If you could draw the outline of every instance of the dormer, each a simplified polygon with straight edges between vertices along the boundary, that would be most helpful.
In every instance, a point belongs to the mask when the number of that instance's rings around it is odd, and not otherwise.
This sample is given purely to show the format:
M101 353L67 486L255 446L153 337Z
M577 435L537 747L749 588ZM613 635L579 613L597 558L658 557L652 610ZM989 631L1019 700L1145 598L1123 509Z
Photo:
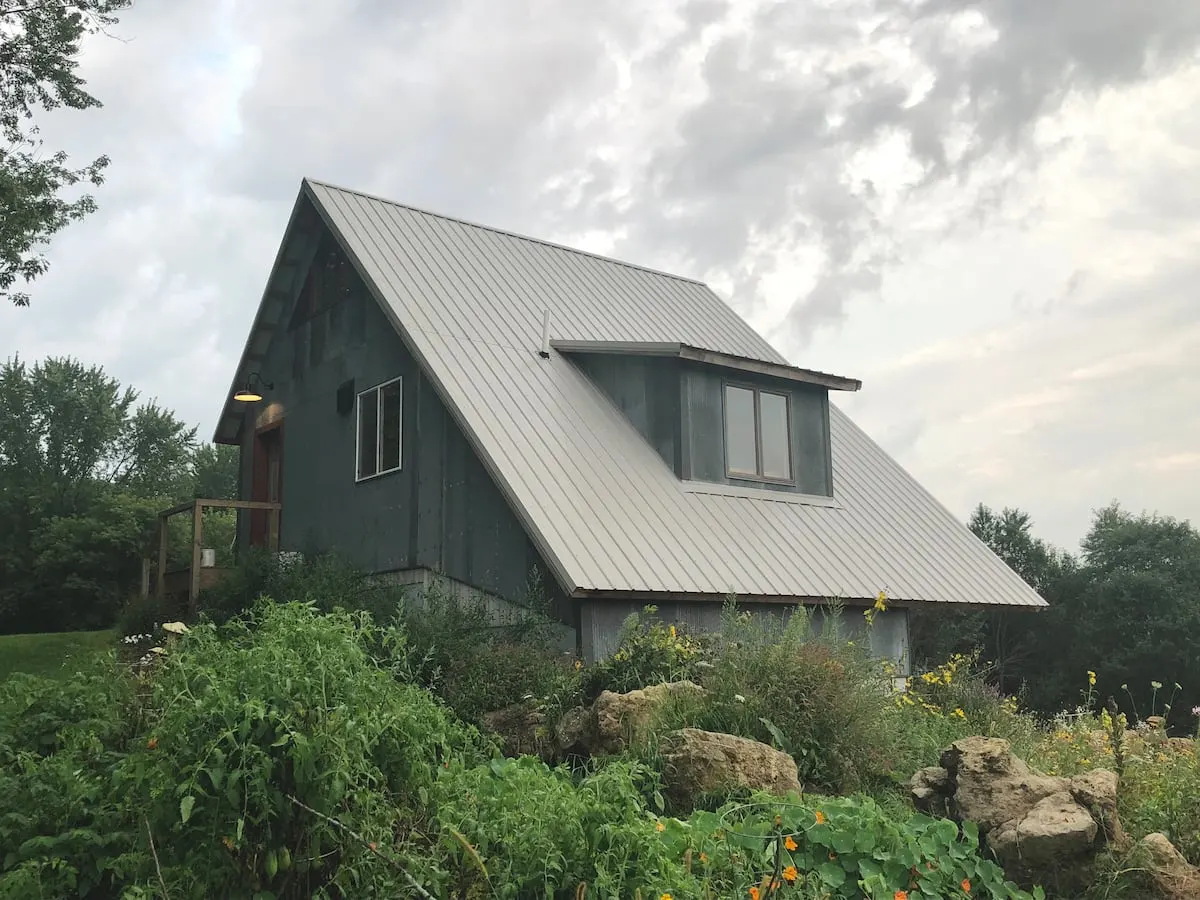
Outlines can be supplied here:
M729 355L681 344L558 340L551 345L570 359L615 405L683 482L725 485L735 489L776 491L820 497L833 497L832 461L829 418L829 391L857 391L862 385L858 380L777 363Z

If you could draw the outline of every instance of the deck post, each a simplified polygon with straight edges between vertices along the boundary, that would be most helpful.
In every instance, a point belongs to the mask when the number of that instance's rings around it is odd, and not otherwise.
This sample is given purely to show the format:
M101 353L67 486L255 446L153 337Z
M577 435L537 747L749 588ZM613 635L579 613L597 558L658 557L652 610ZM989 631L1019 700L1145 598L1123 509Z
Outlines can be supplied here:
M193 507L193 539L192 546L188 607L189 615L194 615L197 605L200 591L201 557L203 530L203 514L204 504L197 500Z
M140 591L140 599L145 600L149 597L150 591L150 579L151 561L149 555L144 555L142 561Z
M204 504L197 500L196 505L192 506L192 568L188 575L187 600L187 613L194 617L200 597L200 550L204 545Z
M160 600L165 597L168 542L167 516L160 514L158 525L158 562L156 595Z

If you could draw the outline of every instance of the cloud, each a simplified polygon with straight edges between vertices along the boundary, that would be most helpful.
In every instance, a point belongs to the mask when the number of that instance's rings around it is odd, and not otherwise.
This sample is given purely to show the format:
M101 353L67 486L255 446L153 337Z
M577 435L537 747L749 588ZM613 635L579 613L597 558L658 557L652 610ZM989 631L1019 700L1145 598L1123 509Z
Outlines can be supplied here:
M1200 7L1191 0L1073 0L1036 4L1007 0L826 0L818 2L671 0L644 8L609 0L579 8L540 0L499 4L479 0L314 2L180 0L134 6L110 38L90 41L82 70L105 109L45 117L47 141L85 159L108 152L114 160L97 215L57 237L31 310L0 310L0 353L76 353L152 393L210 431L302 176L310 175L422 206L706 278L799 364L865 377L849 409L961 515L978 499L1027 505L1061 542L1079 535L1090 509L1117 493L1180 514L1200 515L1200 497L1169 488L1182 466L1133 462L1180 457L1192 447L1165 425L1176 405L1196 399L1184 372L1192 351L1196 145L1200 147Z

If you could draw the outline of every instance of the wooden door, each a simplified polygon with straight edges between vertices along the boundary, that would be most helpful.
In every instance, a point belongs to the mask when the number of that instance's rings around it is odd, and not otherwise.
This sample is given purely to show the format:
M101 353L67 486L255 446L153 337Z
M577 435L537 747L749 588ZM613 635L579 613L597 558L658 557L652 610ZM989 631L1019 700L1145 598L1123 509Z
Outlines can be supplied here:
M282 423L277 423L256 433L254 451L251 500L282 503ZM250 545L277 551L279 544L279 531L281 511L253 510L251 514Z

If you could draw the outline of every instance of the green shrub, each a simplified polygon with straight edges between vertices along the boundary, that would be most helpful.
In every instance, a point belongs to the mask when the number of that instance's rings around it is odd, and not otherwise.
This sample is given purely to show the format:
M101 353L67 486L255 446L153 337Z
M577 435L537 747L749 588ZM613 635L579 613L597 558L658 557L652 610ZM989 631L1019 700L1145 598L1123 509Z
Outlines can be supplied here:
M787 894L807 897L892 900L903 890L910 898L938 897L1010 898L1016 900L1044 897L1040 889L1027 894L1005 879L1002 869L981 855L977 830L970 822L960 829L954 822L917 815L895 822L871 798L810 798L805 802L757 796L752 803L730 805L717 812L696 812L687 822L666 821L663 836L672 856L688 856L704 872L706 887L720 897L770 896L773 882Z
M113 793L111 772L118 753L125 749L136 725L135 690L131 677L112 666L109 656L63 682L16 674L0 686L0 830L0 899L55 898L69 896L115 896L114 886L122 872L126 854L133 840L129 816Z
M699 884L684 868L682 855L674 855L656 838L655 821L642 806L643 783L651 774L625 762L612 762L576 785L566 774L548 769L544 763L525 756L518 760L493 760L489 765L443 772L439 821L444 830L443 848L451 854L461 875L452 896L493 896L503 898L565 896L583 883L589 887L588 897L634 897L637 891L656 898L669 890L676 896L699 896Z
M538 701L560 690L572 671L569 658L554 648L559 626L551 618L548 604L538 591L530 589L522 604L510 606L501 615L479 597L454 597L441 581L436 581L405 598L400 614L408 639L407 667L412 679L441 697L460 717L475 722L484 713L508 707L524 700Z
M894 732L898 738L895 769L906 777L919 768L936 763L942 749L957 740L972 735L1002 737L1010 741L1015 753L1031 763L1040 746L1038 724L1031 716L1019 714L1016 697L1004 697L989 681L989 672L978 664L978 655L955 654L945 662L907 679L904 691L894 695L893 701L900 715L893 718Z
M337 609L369 612L378 624L388 624L394 620L400 609L402 594L399 588L368 576L342 556L334 552L286 557L258 548L248 548L241 553L238 563L215 584L202 592L198 605L205 617L219 624L250 609L261 597L270 596L278 602L310 602L318 610L328 613Z
M604 690L622 693L660 683L696 678L704 662L709 638L690 635L684 626L666 623L658 619L656 606L648 605L640 612L629 615L622 625L616 650L612 654L588 669L582 680L583 701L591 702Z
M870 776L891 771L896 739L890 728L895 716L884 671L860 648L843 639L830 627L821 636L813 635L808 612L799 609L784 620L773 618L757 619L730 606L713 653L711 667L701 669L700 681L709 693L701 702L678 701L663 712L662 728L687 726L742 735L779 747L794 756L803 782L835 790L854 789Z
M134 635L153 634L156 628L164 622L177 621L186 617L183 605L166 598L159 598L152 595L145 597L135 594L127 600L121 611L117 621L116 630L120 637Z
M137 798L151 832L159 836L162 869L173 896L227 896L249 883L283 896L310 896L316 891L385 895L399 891L403 882L394 867L294 801L337 819L404 862L403 868L421 873L427 848L409 835L423 821L437 766L457 753L475 759L477 740L418 688L401 683L369 655L367 643L378 636L399 657L398 632L377 633L366 614L317 614L310 604L274 604L262 601L247 620L234 620L221 630L202 624L188 634L155 677L146 740L120 767L116 780L126 794ZM295 860L294 873L282 862Z

